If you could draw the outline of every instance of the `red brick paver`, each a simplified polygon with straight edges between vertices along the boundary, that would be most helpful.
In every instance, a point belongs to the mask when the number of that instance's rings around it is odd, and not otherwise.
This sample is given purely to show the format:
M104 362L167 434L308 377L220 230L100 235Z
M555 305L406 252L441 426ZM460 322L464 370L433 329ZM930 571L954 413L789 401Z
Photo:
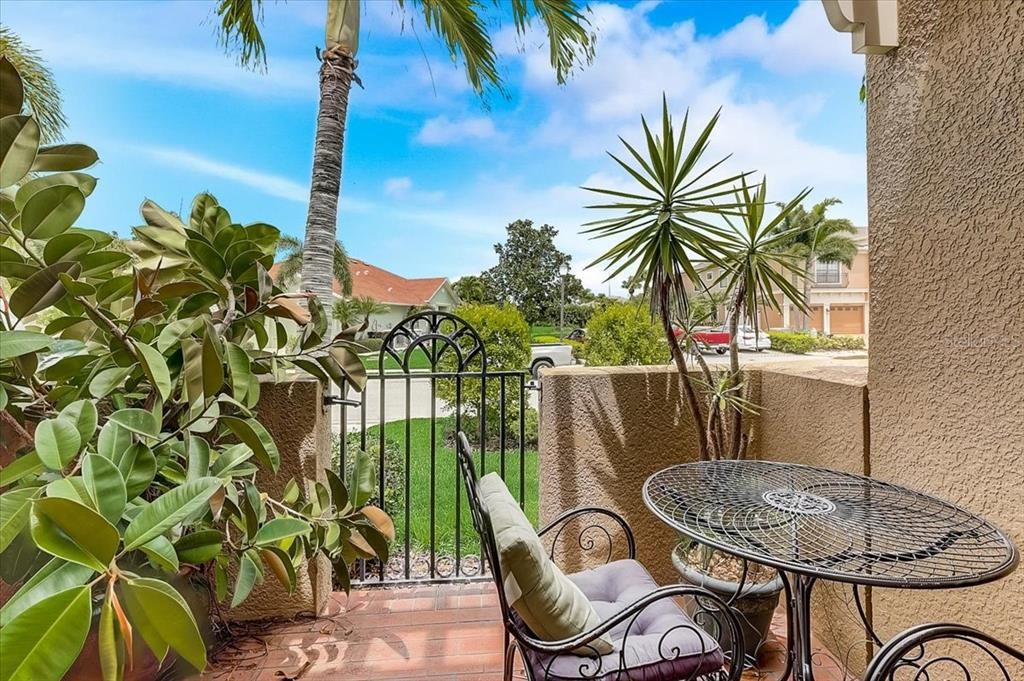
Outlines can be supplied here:
M378 681L407 680L500 681L502 677L502 630L497 596L491 583L356 590L350 596L335 593L323 617L273 623L256 629L246 628L213 658L213 669L203 676L204 681ZM781 641L774 641L762 656L762 670L744 673L744 681L776 681L784 663ZM816 657L815 673L817 681L844 681L840 666L827 653ZM779 639L785 637L785 621L781 614L773 624L773 631Z

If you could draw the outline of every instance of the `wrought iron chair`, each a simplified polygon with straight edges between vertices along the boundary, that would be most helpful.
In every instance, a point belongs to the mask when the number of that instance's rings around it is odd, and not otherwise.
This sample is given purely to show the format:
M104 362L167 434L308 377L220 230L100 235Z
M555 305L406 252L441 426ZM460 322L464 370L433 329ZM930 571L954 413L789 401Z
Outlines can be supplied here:
M575 637L556 641L539 640L517 615L506 598L498 550L487 509L481 503L472 450L463 432L458 432L458 460L467 492L473 524L479 535L484 560L489 563L498 594L505 633L504 679L512 680L515 655L520 654L528 681L738 681L743 670L743 655L740 625L730 607L715 594L697 587L682 584L658 587L644 567L635 560L635 540L627 521L611 511L598 508L580 508L566 512L537 532L542 537L554 531L556 542L570 520L596 514L621 529L627 544L627 559L611 561L611 534L605 529L610 546L607 563L595 568L568 575L591 601L603 621L598 626ZM613 653L592 657L574 654L606 633L614 645ZM692 616L688 616L675 600L681 597L689 601ZM582 531L577 542L582 549L593 548L592 539L584 539ZM728 631L729 649L725 650L715 641Z
M1024 652L973 628L961 624L937 623L913 627L890 639L873 658L862 681L1013 681L1024 678Z

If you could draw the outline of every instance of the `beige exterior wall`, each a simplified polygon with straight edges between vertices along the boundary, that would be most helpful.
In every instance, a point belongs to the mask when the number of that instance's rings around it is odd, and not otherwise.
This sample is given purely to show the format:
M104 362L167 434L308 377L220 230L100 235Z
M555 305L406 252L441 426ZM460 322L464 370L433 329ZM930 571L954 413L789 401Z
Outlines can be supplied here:
M955 501L1001 525L1020 545L1024 543L1024 299L1024 214L1019 209L1024 187L1024 15L1019 0L899 0L899 47L888 54L867 57L869 222L871 226L871 353L869 373L873 474ZM1024 569L988 587L931 593L877 592L874 617L885 635L917 622L951 620L974 624L1019 647L1024 645Z
M668 466L698 459L692 426L680 400L678 376L670 366L647 367L555 368L544 372L540 421L540 518L542 525L567 509L585 505L609 508L623 515L634 529L638 544L638 558L662 584L678 581L669 556L678 539L676 533L659 520L642 504L641 489L648 476ZM759 418L752 419L755 435L749 455L766 459L824 466L861 474L867 471L868 443L865 414L866 369L862 367L812 368L796 363L775 365L751 372L752 398L764 408ZM823 583L815 590L814 603L818 639L859 672L866 662L865 633L856 617L849 588ZM577 551L559 551L560 558L574 569L582 565Z

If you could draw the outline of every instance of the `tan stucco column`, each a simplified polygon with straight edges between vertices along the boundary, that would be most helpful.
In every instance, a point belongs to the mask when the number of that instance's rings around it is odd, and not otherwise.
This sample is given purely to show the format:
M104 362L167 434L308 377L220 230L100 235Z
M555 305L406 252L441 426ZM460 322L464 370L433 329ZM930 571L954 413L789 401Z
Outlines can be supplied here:
M899 46L888 54L867 56L868 201L871 235L871 343L869 371L872 474L956 502L1000 525L1020 545L1024 545L1024 341L1024 213L1020 209L1024 189L1024 16L1019 0L899 0ZM920 622L957 621L975 626L1014 645L1024 645L1024 569L1006 578L982 587L924 593L876 589L873 615L883 637Z
M265 382L260 384L261 394L256 417L267 429L278 447L281 463L278 473L263 472L258 475L259 488L273 495L280 495L289 480L320 480L326 484L325 470L331 463L329 414L324 409L322 383L310 377L303 377L288 382L276 383ZM293 617L300 614L320 614L325 608L332 585L332 566L325 557L318 556L297 572L296 592L290 594L268 573L262 584L256 586L247 600L237 608L223 611L231 620L251 620Z

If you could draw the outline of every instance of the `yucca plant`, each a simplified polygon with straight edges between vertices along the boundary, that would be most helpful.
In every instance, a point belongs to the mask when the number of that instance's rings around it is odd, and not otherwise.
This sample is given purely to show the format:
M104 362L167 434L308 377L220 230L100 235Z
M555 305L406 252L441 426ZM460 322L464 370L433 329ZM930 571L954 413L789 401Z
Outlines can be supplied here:
M652 314L660 321L674 362L681 377L683 392L697 435L698 456L703 459L744 457L749 438L742 428L742 415L756 408L747 397L738 363L738 325L745 319L755 319L759 304L777 305L776 290L802 307L802 294L780 272L793 269L794 260L777 248L793 235L777 227L806 195L806 191L781 209L778 215L764 225L765 182L752 195L746 184L747 173L715 174L729 156L707 164L703 158L720 115L717 111L691 142L687 143L688 111L679 130L673 126L667 99L663 97L660 135L652 131L645 118L641 117L644 145L639 149L620 137L631 161L608 154L637 184L633 191L592 187L583 189L615 198L614 202L587 206L619 214L587 224L584 232L596 238L616 238L620 240L589 266L604 265L610 280L625 273L631 282L638 282ZM690 295L711 295L700 275L710 267L721 268L722 274L715 284L725 281L731 332L730 369L717 377L694 349L692 331L695 323L690 312ZM687 359L692 356L703 378L691 377Z
M95 151L82 144L40 147L39 125L20 111L22 82L8 60L0 60L0 303L0 396L7 454L15 455L0 468L0 577L19 588L0 610L0 680L61 679L79 656L91 629L96 630L103 679L120 680L146 649L162 664L171 652L197 671L206 667L206 649L196 617L176 585L187 581L209 588L216 600L238 606L269 571L288 590L295 589L296 571L312 555L328 555L343 580L353 559L376 557L386 561L394 529L384 511L366 504L375 487L370 459L361 453L348 485L330 470L321 481L291 480L278 498L261 488L259 474L274 475L281 461L276 445L256 417L262 378L273 380L294 367L338 383L365 384L365 371L348 337L325 337L326 317L315 297L300 307L301 294L285 294L268 275L280 234L267 224L238 225L211 194L199 194L185 220L147 200L141 207L143 221L120 250L108 233L74 226L97 179L81 171L98 160Z

